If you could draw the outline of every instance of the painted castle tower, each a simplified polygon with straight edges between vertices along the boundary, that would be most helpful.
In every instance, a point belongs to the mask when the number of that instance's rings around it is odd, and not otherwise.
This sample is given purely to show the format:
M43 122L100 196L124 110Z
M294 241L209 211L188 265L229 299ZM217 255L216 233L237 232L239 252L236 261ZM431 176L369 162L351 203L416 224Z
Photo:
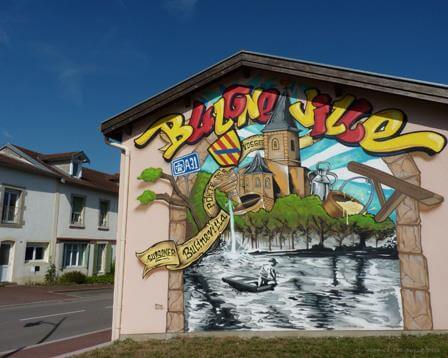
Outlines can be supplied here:
M275 197L288 195L294 193L302 197L309 195L309 185L307 175L307 169L301 166L300 153L299 131L296 126L293 118L289 111L288 100L287 94L283 93L279 98L276 106L269 121L262 131L264 143L264 160L258 152L251 163L247 166L239 171L240 180L239 183L239 195L252 192L262 195L265 208L268 210L272 209Z

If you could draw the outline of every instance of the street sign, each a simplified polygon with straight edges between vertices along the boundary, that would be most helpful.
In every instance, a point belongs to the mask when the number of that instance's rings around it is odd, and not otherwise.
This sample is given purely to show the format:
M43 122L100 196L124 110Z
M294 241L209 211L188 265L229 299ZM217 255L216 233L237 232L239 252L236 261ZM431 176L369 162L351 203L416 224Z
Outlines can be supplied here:
M176 159L171 162L171 171L173 176L175 177L179 176L186 175L200 171L200 164L198 152L194 152Z

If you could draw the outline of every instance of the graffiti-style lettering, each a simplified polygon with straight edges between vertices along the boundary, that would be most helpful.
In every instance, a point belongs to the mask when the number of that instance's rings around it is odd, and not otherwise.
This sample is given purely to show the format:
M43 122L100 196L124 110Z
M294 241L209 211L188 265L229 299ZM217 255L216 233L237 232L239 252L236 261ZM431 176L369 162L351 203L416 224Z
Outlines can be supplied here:
M214 118L212 114L213 107L208 108L210 109L205 110L205 105L200 102L195 102L193 108L191 117L189 121L189 125L193 128L193 132L187 140L187 144L194 144L204 137L205 137L212 133L214 125Z
M446 139L443 135L430 131L424 131L402 134L406 121L405 113L397 109L383 110L372 114L372 105L365 99L348 94L334 101L330 95L321 93L316 88L310 88L305 91L306 100L299 100L289 106L289 110L294 119L303 127L310 129L309 139L326 137L333 138L346 145L362 147L368 153L378 156L391 155L413 151L423 151L431 155L438 153L446 146ZM187 125L182 114L173 114L160 118L135 140L135 145L140 148L146 146L158 132L167 143L162 149L164 160L170 161L183 144L194 144L213 133L220 137L236 128L240 129L248 125L250 121L265 124L269 121L271 114L275 107L280 92L276 89L265 89L239 85L233 85L224 90L223 94L208 108L201 102L194 102L192 113ZM230 164L219 164L225 166Z
M186 140L190 137L193 132L193 128L189 125L185 125L184 116L180 114L172 114L163 117L150 126L143 134L136 138L134 142L137 148L144 148L156 134L160 132L167 136L165 137L170 142L160 150L164 151L163 156L165 160L171 160L176 152Z
M372 106L367 100L361 98L357 99L351 95L346 95L342 98L333 102L329 94L321 94L316 89L305 91L307 99L306 107L299 101L290 106L290 113L303 126L311 129L310 135L314 138L328 137L333 138L347 145L355 146L359 145L368 153L379 156L392 155L414 151L422 151L432 155L440 152L446 146L446 139L443 135L430 131L424 131L401 134L407 121L404 113L397 109L390 109L371 114Z

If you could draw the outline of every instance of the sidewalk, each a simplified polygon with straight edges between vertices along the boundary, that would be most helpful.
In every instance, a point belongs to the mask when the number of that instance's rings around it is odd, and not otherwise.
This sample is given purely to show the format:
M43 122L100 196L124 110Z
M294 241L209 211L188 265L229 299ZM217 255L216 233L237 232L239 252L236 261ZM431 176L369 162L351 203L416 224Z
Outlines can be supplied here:
M0 287L0 306L26 304L44 301L59 300L69 300L74 298L69 292L113 288L113 285L105 284L84 284L82 285L72 285L50 286L29 286L9 285L4 287Z
M41 358L53 357L62 355L65 356L70 353L79 351L91 347L110 342L111 338L111 329L103 330L87 334L40 344L35 346L31 346L20 350L12 351L4 355L3 357L12 357L16 358L25 357Z

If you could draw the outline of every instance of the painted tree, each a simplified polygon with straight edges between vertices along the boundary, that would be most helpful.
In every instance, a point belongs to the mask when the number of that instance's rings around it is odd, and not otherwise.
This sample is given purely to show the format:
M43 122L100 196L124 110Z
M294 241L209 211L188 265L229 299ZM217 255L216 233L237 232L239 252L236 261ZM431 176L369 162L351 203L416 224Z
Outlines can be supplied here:
M349 221L353 226L353 230L359 237L359 247L364 248L366 247L366 242L368 239L373 237L378 240L382 240L383 239L394 231L395 226L393 222L390 218L380 223L378 223L374 220L374 216L371 214L360 214L356 215L349 216Z
M296 234L299 229L300 221L300 215L301 199L295 194L293 194L285 197L279 198L274 206L275 212L273 213L276 217L278 222L281 223L281 236L284 236L288 231L290 236L290 248L294 249L294 239Z
M256 212L250 212L246 214L245 215L245 219L250 229L251 247L252 248L257 248L258 246L257 237L262 234L263 229L264 231L264 226L263 221L266 214L265 210L261 209Z
M328 214L321 205L320 200L317 196L310 196L309 214L311 217L311 222L314 229L319 237L319 242L318 246L323 249L324 245L324 241L329 237L330 233L334 230L334 226L336 219L328 215Z
M161 168L155 168L151 167L143 170L137 179L141 180L146 183L153 183L161 179L169 181L173 190L177 196L177 198L172 196L167 193L156 193L148 189L144 190L142 194L137 197L137 200L143 205L149 205L158 200L164 201L171 205L182 207L188 209L198 229L201 227L201 223L197 215L194 207L186 195L182 193L174 177L171 175L164 173Z
M309 245L311 241L311 235L314 230L312 214L314 206L321 204L314 196L310 196L303 198L301 198L296 195L295 194L294 203L290 203L296 208L297 216L297 229L304 237L306 249L309 249Z
M342 247L343 242L347 237L353 233L354 229L353 224L350 220L350 217L344 217L340 218L337 218L334 222L334 226L333 235L339 247Z

